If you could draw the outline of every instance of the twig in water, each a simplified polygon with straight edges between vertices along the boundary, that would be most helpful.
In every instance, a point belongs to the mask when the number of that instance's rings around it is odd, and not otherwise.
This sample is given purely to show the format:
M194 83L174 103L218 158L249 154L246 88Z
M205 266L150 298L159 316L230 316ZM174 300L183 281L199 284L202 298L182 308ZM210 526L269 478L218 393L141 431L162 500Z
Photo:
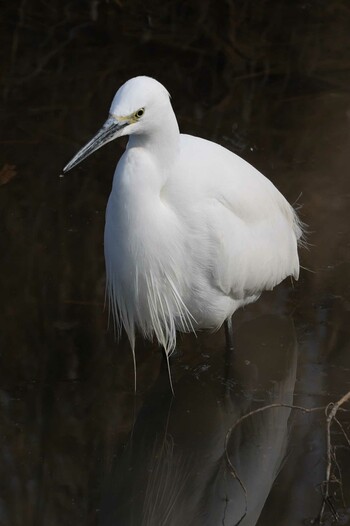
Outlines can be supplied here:
M247 514L248 508L248 497L247 490L243 482L239 476L229 456L228 449L228 444L233 431L238 425L251 416L269 409L285 407L294 410L298 410L304 413L308 413L323 410L327 418L326 422L327 444L327 454L326 479L322 485L323 489L323 501L320 513L317 522L322 525L326 503L327 504L335 520L339 523L339 516L329 494L329 487L331 478L332 462L337 466L339 473L340 479L336 481L340 484L342 494L342 476L341 471L336 459L334 449L331 443L331 427L333 420L337 423L348 445L350 446L350 439L343 426L335 416L339 410L346 411L341 406L350 400L350 390L341 398L337 402L329 404L325 407L306 408L301 406L280 403L276 403L261 407L244 415L233 424L228 431L225 438L225 455L230 474L237 480L244 494L245 506L243 514L235 526L239 525Z
M325 489L324 492L324 498L321 509L319 517L319 523L322 525L326 502L329 506L329 488L331 476L332 466L333 450L331 442L331 427L333 420L337 421L336 416L337 412L341 407L346 402L350 401L350 390L339 400L335 403L331 403L326 407L325 412L327 419L326 423L327 423L326 431L327 435L327 458L326 475L326 479L323 485ZM350 442L347 435L343 430L343 433L347 442ZM343 429L340 423L340 428ZM333 514L331 506L330 507Z
M279 408L283 407L291 409L299 410L305 413L308 413L325 409L324 407L308 408L292 405L280 403L274 403L257 409L250 412L244 415L240 418L231 426L226 435L225 440L225 453L226 461L229 467L230 474L236 479L242 489L244 494L245 504L244 512L238 522L236 522L234 526L238 526L246 516L248 509L248 497L247 490L243 482L239 476L229 456L228 449L228 443L234 429L242 422L249 417L253 415L264 411L270 409L275 408Z

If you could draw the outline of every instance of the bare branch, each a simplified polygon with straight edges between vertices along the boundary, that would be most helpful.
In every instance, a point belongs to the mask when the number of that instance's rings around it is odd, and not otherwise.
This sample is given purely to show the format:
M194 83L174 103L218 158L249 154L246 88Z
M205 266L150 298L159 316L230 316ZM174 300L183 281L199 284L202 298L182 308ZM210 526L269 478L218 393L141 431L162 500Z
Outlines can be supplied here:
M239 520L234 526L238 526L242 521L246 515L248 510L248 497L247 490L243 482L239 476L229 456L228 448L228 444L234 429L246 419L254 415L273 408L287 408L300 411L304 413L309 413L317 411L324 411L326 416L327 447L327 455L326 478L322 485L323 501L320 513L317 522L322 525L326 503L335 519L339 520L338 514L333 504L329 491L329 487L331 479L332 465L335 464L338 470L340 478L335 480L340 486L341 494L342 492L342 476L340 468L336 458L336 454L331 442L331 427L333 420L338 424L347 443L350 447L350 439L343 426L336 417L337 412L341 410L346 411L341 406L350 400L350 391L335 403L331 403L324 407L306 408L301 406L279 403L270 404L249 412L241 417L231 426L226 435L225 440L225 457L231 475L237 480L243 491L245 500L245 507L244 512Z

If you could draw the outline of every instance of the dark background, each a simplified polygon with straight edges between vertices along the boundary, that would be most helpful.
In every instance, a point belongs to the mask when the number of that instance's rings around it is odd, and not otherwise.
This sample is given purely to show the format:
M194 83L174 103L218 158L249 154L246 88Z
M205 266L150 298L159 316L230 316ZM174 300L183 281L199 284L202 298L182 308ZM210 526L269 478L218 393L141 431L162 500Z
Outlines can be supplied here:
M115 478L116 471L131 495L138 475L126 476L131 467L121 458L134 428L143 437L144 429L158 429L154 417L163 413L172 426L171 436L184 452L204 451L200 464L204 474L214 447L201 441L208 428L216 429L218 386L226 385L232 405L225 412L226 429L232 424L237 406L243 414L260 402L284 400L271 386L287 384L288 399L309 407L326 405L350 390L349 316L350 310L349 174L350 152L350 7L347 1L129 1L92 1L25 0L8 2L2 7L0 23L1 88L0 185L0 300L0 525L153 525L220 524L234 524L236 519L206 519L219 504L207 498L192 512L191 488L184 520L176 503L171 519L153 519L145 512L143 483L137 499L127 506L140 510L140 518L113 519L110 492L123 494ZM170 404L160 349L155 344L137 341L139 392L133 395L132 363L127 341L115 342L104 311L104 283L103 240L104 212L116 162L126 144L121 141L107 146L63 178L62 167L104 122L114 93L126 79L139 74L154 76L169 89L181 131L214 140L242 156L268 176L298 210L308 229L309 248L301 253L303 269L298 284L285 283L236 316L238 368L229 381L216 371L225 371L224 334L179 337L179 351L172 361L177 398ZM317 515L321 501L321 483L324 478L325 430L323 415L304 417L294 416L287 457L257 524L305 524ZM335 436L345 495L350 501L349 454L341 433ZM343 524L349 524L349 511L340 500L339 484L334 483L332 493ZM195 423L185 447L181 441L188 411ZM283 348L297 351L298 365L290 358L284 359ZM155 440L151 432L145 451L153 451ZM212 474L201 494L202 500L212 486ZM244 366L254 364L254 372L245 377ZM248 404L242 403L256 391L260 394ZM342 415L344 430L349 426L348 416ZM260 316L268 316L269 323L260 324ZM164 399L165 409L157 406L158 399ZM280 470L277 466L268 488ZM265 480L258 470L255 478Z

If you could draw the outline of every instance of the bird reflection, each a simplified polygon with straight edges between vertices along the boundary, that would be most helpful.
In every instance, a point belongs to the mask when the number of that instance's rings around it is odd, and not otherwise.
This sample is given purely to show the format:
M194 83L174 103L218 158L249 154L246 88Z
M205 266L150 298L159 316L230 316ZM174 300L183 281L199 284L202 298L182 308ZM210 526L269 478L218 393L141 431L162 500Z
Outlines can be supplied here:
M237 331L236 350L230 368L230 378L224 378L228 369L222 359L222 352L212 353L210 361L191 368L180 362L175 364L176 398L172 398L167 387L166 370L162 372L139 413L128 445L122 452L116 451L115 462L106 481L100 516L102 526L177 526L256 525L273 483L286 457L290 408L276 408L257 413L244 420L229 436L227 451L242 484L230 473L225 454L225 438L232 425L242 416L259 407L273 403L291 404L296 378L297 348L293 324L289 318L270 315L246 322Z

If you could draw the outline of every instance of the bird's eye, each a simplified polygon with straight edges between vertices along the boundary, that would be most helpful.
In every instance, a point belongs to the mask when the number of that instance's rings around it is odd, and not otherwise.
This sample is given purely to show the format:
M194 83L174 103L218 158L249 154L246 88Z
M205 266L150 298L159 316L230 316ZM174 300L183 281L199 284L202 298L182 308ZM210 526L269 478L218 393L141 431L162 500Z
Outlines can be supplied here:
M143 115L145 111L145 109L144 108L140 108L135 114L136 118L141 118Z

